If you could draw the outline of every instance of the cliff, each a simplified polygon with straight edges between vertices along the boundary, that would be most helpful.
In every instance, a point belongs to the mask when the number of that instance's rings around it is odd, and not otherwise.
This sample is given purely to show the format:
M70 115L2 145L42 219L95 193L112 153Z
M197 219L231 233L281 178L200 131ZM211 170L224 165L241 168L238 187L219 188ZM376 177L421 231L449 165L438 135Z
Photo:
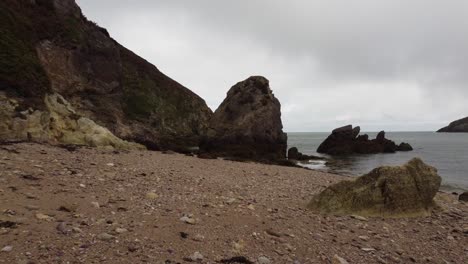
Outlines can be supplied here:
M153 65L141 58L112 39L106 29L100 27L86 18L74 0L5 0L0 2L0 95L15 102L15 106L10 112L2 114L12 117L10 121L2 119L0 126L0 140L24 140L41 141L28 131L13 131L12 124L19 118L25 119L24 115L26 110L31 113L38 111L47 113L46 96L56 94L61 96L73 107L77 114L89 119L106 128L119 138L140 143L151 149L169 149L197 145L200 136L205 130L212 113L202 98L162 73ZM46 141L65 143L62 138L51 136Z

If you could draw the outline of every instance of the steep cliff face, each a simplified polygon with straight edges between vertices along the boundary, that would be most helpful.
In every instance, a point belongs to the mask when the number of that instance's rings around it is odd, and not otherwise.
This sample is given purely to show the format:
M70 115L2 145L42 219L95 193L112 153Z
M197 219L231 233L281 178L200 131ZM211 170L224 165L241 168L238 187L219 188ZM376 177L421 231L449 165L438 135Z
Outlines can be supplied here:
M47 94L59 94L70 103L79 115L86 117L107 128L118 137L143 144L152 149L177 148L183 146L196 145L200 136L205 130L212 113L203 99L162 73L157 68L113 40L107 31L86 19L74 0L5 0L0 2L0 90L4 92L5 96L18 102L14 111L19 112L29 109L36 110L47 110L44 99Z
M451 123L446 127L442 128L436 132L449 132L468 133L468 117L458 120L455 121Z

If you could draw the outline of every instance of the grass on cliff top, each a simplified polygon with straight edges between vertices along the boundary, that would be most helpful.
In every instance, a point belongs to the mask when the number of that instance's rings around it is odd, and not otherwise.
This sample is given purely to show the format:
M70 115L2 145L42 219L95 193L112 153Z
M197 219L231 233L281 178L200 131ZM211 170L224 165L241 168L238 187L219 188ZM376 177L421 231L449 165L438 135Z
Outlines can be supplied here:
M21 96L31 96L41 94L48 90L50 86L49 81L45 72L41 65L37 56L34 44L34 37L30 27L27 22L30 19L23 17L18 17L18 15L6 6L6 2L0 2L0 81L6 83L13 88L16 93Z

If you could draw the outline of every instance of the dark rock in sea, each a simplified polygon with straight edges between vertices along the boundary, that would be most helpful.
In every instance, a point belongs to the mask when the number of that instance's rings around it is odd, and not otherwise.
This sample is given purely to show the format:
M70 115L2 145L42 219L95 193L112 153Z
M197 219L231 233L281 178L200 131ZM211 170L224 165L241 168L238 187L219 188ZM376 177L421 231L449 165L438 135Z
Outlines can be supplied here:
M451 123L446 127L442 128L436 132L451 132L468 133L468 117L458 120L455 121Z
M296 160L300 161L309 160L323 160L324 158L311 155L307 155L300 153L297 147L291 147L288 151L288 155L287 155L289 160Z
M223 157L237 157L255 160L278 160L285 159L286 155L287 141L287 135L282 131L281 111L281 107L280 103L273 93L269 86L269 82L266 78L259 76L253 76L233 86L228 92L226 98L215 112L210 121L208 130L200 145L200 151L211 153Z
M407 143L403 142L399 145L398 144L397 151L412 151L413 149L411 145Z
M332 131L332 134L318 147L317 152L332 155L347 155L356 153L359 154L386 153L392 153L399 151L399 147L392 141L385 138L385 132L383 131L379 132L375 140L369 140L369 136L367 134L359 135L360 129L359 125L353 129L352 125L342 127L338 128ZM401 145L401 151L409 151L411 147L409 144L405 143Z
M430 215L431 209L435 206L433 199L440 187L441 178L437 173L436 169L427 165L419 158L415 158L402 166L397 166L393 167L387 166L377 168L353 181L343 181L329 187L313 198L309 205L309 208L322 213L343 215L350 214L365 216L399 217L416 216L421 216Z
M460 194L458 198L460 202L461 201L468 202L468 192L462 192L464 193Z
M150 149L161 150L198 145L200 137L205 131L212 113L203 99L165 75L154 66L121 45L111 38L107 31L86 18L74 0L1 0L0 8L0 141L29 141L65 144L90 143L77 141L75 136L69 137L62 134L73 134L75 128L69 126L65 128L56 125L51 132L48 120L54 119L57 112L49 111L45 97L52 94L63 99L68 103L57 102L61 105L72 107L80 117L86 118L107 129L118 138L141 143ZM78 119L75 114L71 114L67 122ZM97 142L101 145L109 145L107 139Z

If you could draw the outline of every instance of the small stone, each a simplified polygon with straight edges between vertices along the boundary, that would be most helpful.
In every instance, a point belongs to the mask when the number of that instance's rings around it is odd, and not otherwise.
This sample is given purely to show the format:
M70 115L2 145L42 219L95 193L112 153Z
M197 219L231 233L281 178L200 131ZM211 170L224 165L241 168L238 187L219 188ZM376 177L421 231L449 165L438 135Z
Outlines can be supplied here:
M255 210L255 206L252 204L251 204L247 206L248 209L254 211Z
M1 251L2 252L11 252L13 248L12 246L6 246L2 248Z
M90 203L94 206L92 207L99 208L100 208L100 204L97 202L92 202Z
M202 235L198 234L196 235L191 239L198 242L201 242L205 240L205 237Z
M38 213L35 215L37 219L42 220L49 221L49 222L53 220L53 217L40 213Z
M335 256L332 259L332 264L348 264L350 263L343 258L337 255L333 255Z
M355 215L351 215L351 219L352 218L362 221L367 221L367 218L363 217L364 216Z
M113 163L107 163L106 166L113 167L116 165Z
M187 216L184 216L180 218L180 221L184 222L188 224L195 225L196 222L195 219L191 218Z
M159 195L153 192L149 192L146 194L146 198L152 200L154 200L158 198L159 196Z
M63 234L67 234L71 232L69 231L71 230L67 229L66 223L64 222L62 222L58 224L56 228L59 232Z
M376 251L376 249L372 248L362 248L360 249L366 252L369 252Z
M107 233L102 233L100 234L96 237L100 240L105 241L109 241L115 238L114 237L114 236L111 235Z
M260 256L257 260L258 264L271 264L271 263L270 259L266 258L268 257Z
M128 232L128 230L124 228L116 228L115 231L116 233L120 234Z
M82 230L81 229L77 227L73 227L72 230L72 232L77 233L82 233Z
M37 206L33 205L26 205L25 207L26 209L31 211L35 211L41 209Z
M359 236L358 238L364 241L368 241L369 239L369 237L367 236Z
M79 184L79 187L84 188L86 188L86 185L82 184Z
M197 251L188 258L192 261L201 261L205 258L204 257L202 254Z
M77 205L69 204L63 204L65 205L61 205L58 209L59 211L70 212L74 212L76 211L78 206Z
M226 204L230 205L234 203L236 200L235 198L231 198L227 200L226 203Z

